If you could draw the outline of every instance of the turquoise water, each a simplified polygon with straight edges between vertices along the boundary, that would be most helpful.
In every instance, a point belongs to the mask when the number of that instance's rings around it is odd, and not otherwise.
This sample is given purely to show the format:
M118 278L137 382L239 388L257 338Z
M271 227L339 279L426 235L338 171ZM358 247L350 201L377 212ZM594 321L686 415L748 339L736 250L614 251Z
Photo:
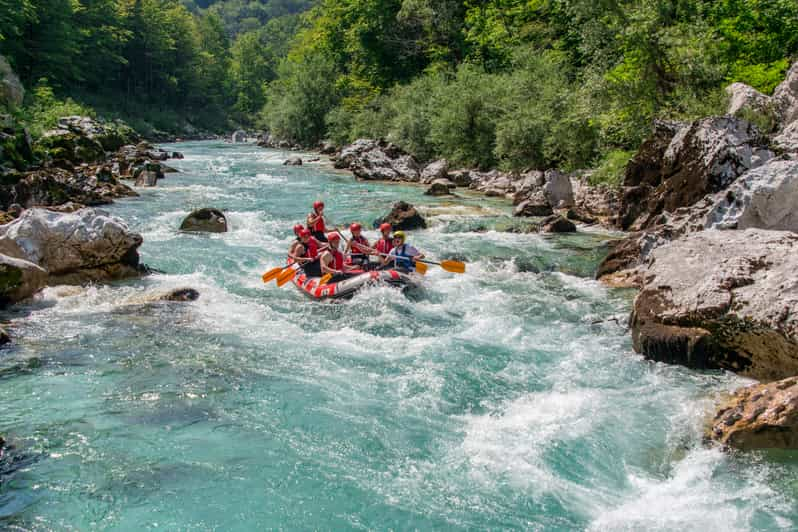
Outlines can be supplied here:
M165 273L112 286L47 288L35 301L6 313L19 343L0 354L0 431L16 448L17 466L0 478L0 526L18 530L193 530L330 529L750 530L795 529L797 519L798 467L791 456L725 454L701 445L702 424L717 395L747 382L734 376L647 363L633 353L624 326L633 293L609 290L590 279L609 237L590 233L556 237L495 231L510 224L508 204L474 196L455 201L425 198L418 187L358 182L325 166L282 167L286 154L241 145L187 143L173 146L187 155L159 186L108 208L144 235L143 261ZM466 276L430 269L421 291L407 298L392 288L372 288L341 305L311 303L291 286L262 285L260 273L282 262L292 227L317 197L325 200L333 223L370 222L401 198L423 207L431 228L412 233L412 242L434 257L459 256L470 262ZM232 231L210 236L177 233L182 216L203 205L226 209ZM181 285L197 288L202 296L192 303L152 303L152 295Z

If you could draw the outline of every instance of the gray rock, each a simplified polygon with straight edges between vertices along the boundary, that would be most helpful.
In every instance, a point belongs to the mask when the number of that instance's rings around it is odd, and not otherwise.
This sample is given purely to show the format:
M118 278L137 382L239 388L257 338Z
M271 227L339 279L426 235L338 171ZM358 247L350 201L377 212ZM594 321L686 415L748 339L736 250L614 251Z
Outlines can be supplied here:
M142 242L141 236L130 231L125 223L103 211L87 208L70 213L60 213L38 208L32 208L23 212L19 218L8 224L0 226L0 253L36 264L49 273L49 282L79 283L123 278L138 275L139 257L137 251Z
M729 104L727 110L727 114L732 115L738 115L741 111L748 110L759 112L770 112L771 99L747 84L737 82L730 85L726 88L726 92L729 97Z
M137 174L135 181L135 186L142 187L152 187L156 186L158 178L158 173L151 171L143 170Z
M4 107L10 110L21 107L24 99L25 91L23 86L19 78L13 70L4 56L0 55L0 108Z
M297 156L293 156L295 157L291 157L284 161L283 165L294 166L300 166L304 163L303 162L301 158Z
M576 227L574 223L558 214L554 214L545 218L542 222L541 220L540 231L546 233L565 233L576 232Z
M385 222L390 223L394 230L409 230L423 228L427 227L426 221L418 212L414 206L403 201L400 201L394 204L390 213L386 216L375 221L375 226Z
M787 127L798 119L798 62L795 62L788 71L784 81L775 88L773 98L780 115L782 126Z
M749 229L744 231L727 231L709 230L687 235L652 251L642 274L643 286L635 301L630 321L634 348L648 358L664 362L682 364L693 368L724 369L761 380L775 380L798 374L798 293L794 288L798 283L798 237L795 233Z
M158 299L164 301L183 302L190 301L194 301L198 299L200 294L196 289L190 288L177 288L159 296Z
M343 148L336 159L334 164L336 168L350 169L358 178L368 180L413 181L419 181L419 166L413 157L405 153L396 146L390 143L368 139L358 139L353 143Z
M0 306L17 302L29 297L45 286L48 272L39 266L29 261L0 254Z
M241 130L237 130L232 134L231 138L232 142L237 143L242 143L246 142L247 138L247 135L245 131Z
M546 170L544 178L543 192L551 205L559 208L574 206L574 196L572 187L570 177L556 170Z
M219 233L228 231L228 227L226 218L222 211L212 208L203 208L192 212L181 222L180 230L190 232L206 232Z
M514 216L521 216L525 217L536 216L548 216L553 214L553 209L543 193L542 191L530 195L529 198L523 201L516 206L513 212Z
M438 178L433 181L425 192L425 195L436 196L441 196L448 195L452 194L452 189L456 188L456 186L453 182L448 179L442 178Z
M430 163L421 171L420 178L420 183L429 184L438 179L448 179L449 166L448 161L444 159L438 160Z
M773 147L777 150L783 153L790 154L794 158L798 157L798 120L796 120L782 130L773 140Z
M724 192L715 195L712 199L712 206L706 216L706 227L721 229L740 229L755 228L798 232L798 161L794 160L773 160L767 164L749 171L742 175Z

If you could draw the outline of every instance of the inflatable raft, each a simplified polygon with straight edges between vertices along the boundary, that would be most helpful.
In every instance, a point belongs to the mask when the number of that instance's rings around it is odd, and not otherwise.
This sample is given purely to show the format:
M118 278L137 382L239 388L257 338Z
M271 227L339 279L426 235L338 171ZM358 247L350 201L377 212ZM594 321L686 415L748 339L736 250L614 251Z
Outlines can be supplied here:
M320 277L310 277L297 265L293 265L298 272L292 281L299 290L309 297L316 300L352 298L357 291L367 286L378 284L385 284L405 288L418 286L415 275L393 269L389 270L367 271L353 275L337 282L329 282L323 286L319 286Z

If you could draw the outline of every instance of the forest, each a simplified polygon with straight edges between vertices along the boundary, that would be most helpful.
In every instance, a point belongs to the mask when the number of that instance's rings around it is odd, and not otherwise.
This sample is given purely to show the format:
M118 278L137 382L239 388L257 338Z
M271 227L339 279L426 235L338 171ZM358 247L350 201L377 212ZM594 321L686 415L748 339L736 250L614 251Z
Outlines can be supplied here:
M226 131L239 126L269 131L273 136L312 147L325 138L341 144L359 137L386 137L423 160L444 157L459 165L505 169L598 167L597 176L610 182L646 135L654 118L680 120L724 112L726 85L739 80L769 94L798 55L798 3L793 0L316 0L184 0L0 0L0 52L9 59L30 91L24 113L33 130L69 110L124 118L146 135L148 129L175 130L187 123L205 130ZM766 130L771 122L768 116L754 116L750 119Z

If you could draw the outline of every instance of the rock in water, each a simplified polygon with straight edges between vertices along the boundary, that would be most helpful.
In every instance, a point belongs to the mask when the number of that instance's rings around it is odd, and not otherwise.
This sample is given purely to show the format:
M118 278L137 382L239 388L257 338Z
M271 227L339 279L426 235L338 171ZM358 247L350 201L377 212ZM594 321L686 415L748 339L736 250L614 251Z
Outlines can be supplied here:
M300 166L304 163L303 162L301 158L297 156L294 156L284 161L283 165L292 166Z
M45 286L48 273L42 268L31 262L21 259L15 258L0 254L0 306L17 302L31 296Z
M247 135L245 131L241 130L236 130L232 135L232 142L237 143L242 143L246 142L247 138Z
M755 385L738 390L731 399L718 410L708 434L710 438L724 445L743 450L766 449L798 449L798 377L791 377L771 383Z
M184 302L197 300L200 295L198 291L192 288L179 288L162 295L157 299L164 301Z
M220 233L228 231L228 227L226 217L220 210L213 208L203 208L193 212L186 217L181 224L180 231L197 232L207 232Z
M642 269L643 286L635 301L630 322L634 349L650 359L701 369L723 369L761 380L775 380L798 374L798 292L794 287L798 286L798 237L795 233L750 229L743 231L708 230L688 235L652 251L646 267Z
M541 221L541 231L545 233L563 233L576 232L576 227L574 223L558 214L550 216Z
M554 213L551 205L545 195L542 191L537 191L529 196L528 198L517 205L513 212L514 216L522 216L526 217L535 216L548 216Z
M59 213L39 208L32 208L23 212L17 220L0 227L0 253L29 261L47 270L50 277L48 282L74 284L95 281L104 281L139 275L139 257L137 251L143 240L139 234L130 232L125 223L103 211L87 208L81 209L73 213Z
M451 181L447 179L436 179L430 184L429 188L425 191L425 195L436 196L443 196L452 194L452 189L456 188L456 185Z
M375 221L375 226L379 226L379 224L387 222L392 226L394 230L409 230L427 227L426 222L413 206L403 201L395 203L390 213L385 217Z

